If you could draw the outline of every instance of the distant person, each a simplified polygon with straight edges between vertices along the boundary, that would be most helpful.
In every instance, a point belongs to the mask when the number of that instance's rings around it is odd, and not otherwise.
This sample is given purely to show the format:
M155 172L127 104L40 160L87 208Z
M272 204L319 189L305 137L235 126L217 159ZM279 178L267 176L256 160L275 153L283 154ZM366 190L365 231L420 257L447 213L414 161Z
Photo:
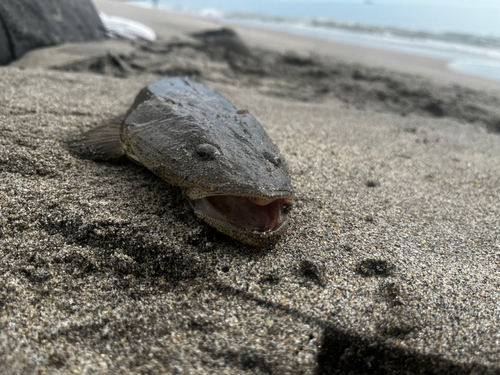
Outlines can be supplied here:
M158 0L152 0L153 6L153 8L157 9L158 7Z

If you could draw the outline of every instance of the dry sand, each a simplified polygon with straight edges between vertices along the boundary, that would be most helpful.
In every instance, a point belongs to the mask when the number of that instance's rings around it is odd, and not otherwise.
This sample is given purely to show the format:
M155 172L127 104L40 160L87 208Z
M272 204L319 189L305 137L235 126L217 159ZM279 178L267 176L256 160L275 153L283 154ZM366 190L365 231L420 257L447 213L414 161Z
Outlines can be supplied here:
M327 374L500 373L500 231L498 223L500 212L500 106L494 83L487 83L468 77L457 78L460 86L444 85L443 81L392 70L343 62L339 56L310 56L301 51L286 53L250 48L250 55L234 40L182 38L183 43L172 43L173 33L156 45L141 46L120 56L105 54L55 66L58 70L11 67L0 68L0 360L2 373L220 373ZM244 246L215 231L195 218L179 191L137 165L98 163L73 157L61 145L61 140L69 139L125 111L141 86L182 69L257 117L284 154L291 169L296 196L289 233L275 246L263 249ZM194 32L203 31L206 21L189 20ZM97 6L109 7L117 3L99 0ZM181 17L163 14L166 20ZM247 43L245 31L237 30Z

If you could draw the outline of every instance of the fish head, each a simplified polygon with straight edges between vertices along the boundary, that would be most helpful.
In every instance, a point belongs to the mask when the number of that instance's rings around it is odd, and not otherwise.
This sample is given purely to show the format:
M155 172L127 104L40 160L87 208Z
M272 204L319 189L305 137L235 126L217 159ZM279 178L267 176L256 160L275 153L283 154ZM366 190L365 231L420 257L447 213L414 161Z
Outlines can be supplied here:
M147 93L142 93L143 99L129 113L122 126L121 139L126 151L134 155L147 167L164 180L183 189L194 210L195 214L220 231L247 244L266 245L276 241L286 230L288 223L287 211L293 200L293 193L288 166L283 156L254 116L245 110L239 110L225 99L204 86L187 80L167 85L176 89L170 90L147 87Z

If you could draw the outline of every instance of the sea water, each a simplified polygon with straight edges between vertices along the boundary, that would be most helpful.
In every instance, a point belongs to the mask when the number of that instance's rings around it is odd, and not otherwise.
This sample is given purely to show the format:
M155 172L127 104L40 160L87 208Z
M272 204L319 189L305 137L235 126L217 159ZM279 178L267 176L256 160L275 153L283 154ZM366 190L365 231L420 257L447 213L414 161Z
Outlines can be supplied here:
M447 60L450 68L466 73L500 81L500 0L433 0L267 0L263 1L241 0L236 1L220 0L157 0L156 5L161 9L218 19L226 22L284 31L338 42L401 52L417 55L439 58ZM134 3L145 6L155 6L155 0L135 0Z

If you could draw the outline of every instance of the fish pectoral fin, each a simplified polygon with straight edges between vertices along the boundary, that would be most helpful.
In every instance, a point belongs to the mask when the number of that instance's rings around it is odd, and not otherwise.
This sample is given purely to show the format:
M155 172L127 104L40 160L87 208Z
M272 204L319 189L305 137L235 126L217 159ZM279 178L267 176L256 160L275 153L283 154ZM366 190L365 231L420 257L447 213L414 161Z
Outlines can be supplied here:
M120 141L120 131L121 121L114 121L106 125L101 126L91 130L84 134L82 139L64 142L71 154L80 158L89 159L97 161L116 161L125 155L125 152Z

